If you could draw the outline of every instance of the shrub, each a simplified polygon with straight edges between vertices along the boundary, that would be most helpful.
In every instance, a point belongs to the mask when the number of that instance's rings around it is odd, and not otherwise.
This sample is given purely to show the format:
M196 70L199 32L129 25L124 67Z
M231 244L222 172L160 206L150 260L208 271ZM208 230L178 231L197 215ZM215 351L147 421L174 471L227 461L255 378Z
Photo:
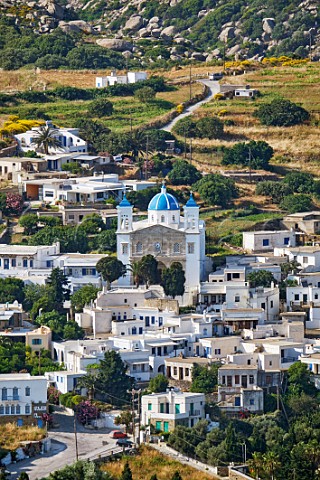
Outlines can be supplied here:
M153 88L152 88L148 86L144 86L146 87L139 88L135 93L135 97L140 101L144 103L150 103L154 101L156 94L156 93Z
M174 162L172 170L169 172L168 177L170 181L173 185L191 185L201 179L202 175L196 168L196 167L192 165L188 162L184 160L178 160Z
M273 203L280 203L285 196L289 195L292 191L288 185L282 182L272 181L262 181L257 184L256 189L256 195L262 195L271 197Z
M313 177L310 173L304 172L292 172L287 174L283 181L289 188L291 193L313 193L315 187L315 183Z
M210 139L219 138L223 135L224 125L220 119L216 117L204 117L196 122L196 136L200 138L206 138Z
M233 180L222 176L218 174L210 174L205 176L195 184L195 190L200 194L201 198L211 205L219 205L225 207L233 198L237 197L238 193L237 189Z
M88 110L88 114L94 117L103 117L112 115L113 111L113 104L109 101L105 99L96 99L89 105Z
M227 165L234 164L239 165L248 166L255 169L269 169L269 161L272 157L274 152L272 147L268 143L264 141L251 141L248 143L239 143L235 145L231 148L225 150L223 155L222 164Z
M54 90L53 90L49 93L54 96L58 97L62 99L71 101L76 100L89 100L93 98L93 95L91 91L86 89L83 89L75 87L67 86L62 86L64 87L59 87Z
M280 204L280 208L287 211L288 213L292 214L292 213L309 211L311 210L313 206L311 198L309 195L301 194L293 195L292 193L291 195L287 195L282 201Z
M288 100L282 99L276 99L269 103L261 105L254 114L260 121L263 125L272 126L290 126L299 124L309 120L310 116L309 112L303 108L296 104Z

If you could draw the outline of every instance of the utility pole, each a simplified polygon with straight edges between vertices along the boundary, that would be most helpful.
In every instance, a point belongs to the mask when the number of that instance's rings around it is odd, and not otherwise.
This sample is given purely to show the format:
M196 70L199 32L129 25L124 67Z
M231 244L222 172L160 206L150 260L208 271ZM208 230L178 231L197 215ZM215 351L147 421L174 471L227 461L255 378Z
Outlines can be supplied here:
M38 367L38 372L40 376L41 374L41 350L39 351L38 362L39 360Z
M128 393L131 393L132 397L132 427L133 443L135 443L135 408L134 410L135 394L136 392L134 388L133 387L131 391L128 391Z
M186 128L184 128L184 158L186 159L187 154L186 151L187 147L186 149Z
M190 101L192 98L192 66L190 62L190 68L189 81L190 97Z
M138 435L137 444L140 445L140 439L141 421L141 389L139 389L138 392Z
M148 166L149 160L148 162L149 152L149 136L147 133L146 146L146 157L145 174L145 180L149 179L148 178Z
M249 154L248 158L249 170L249 182L251 185L252 181L252 177L251 164L251 149L249 146Z
M223 72L225 72L225 68L226 60L225 55L226 57L226 44L227 40L225 36L224 40L223 53Z
M190 162L192 165L192 138L190 138Z
M74 427L75 443L76 456L76 460L77 462L79 457L78 453L78 449L77 432L76 415L75 411L74 413Z

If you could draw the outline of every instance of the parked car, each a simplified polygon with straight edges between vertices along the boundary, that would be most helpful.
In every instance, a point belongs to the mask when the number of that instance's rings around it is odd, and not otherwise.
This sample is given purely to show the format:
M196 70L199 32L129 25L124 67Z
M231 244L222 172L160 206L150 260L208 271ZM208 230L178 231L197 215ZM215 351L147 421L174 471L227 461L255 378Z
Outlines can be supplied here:
M118 446L125 447L129 447L133 446L133 442L125 438L119 438L121 439L117 440L116 445Z
M114 430L116 431L112 431L110 435L112 437L110 438L119 439L124 439L128 438L127 434L119 430Z

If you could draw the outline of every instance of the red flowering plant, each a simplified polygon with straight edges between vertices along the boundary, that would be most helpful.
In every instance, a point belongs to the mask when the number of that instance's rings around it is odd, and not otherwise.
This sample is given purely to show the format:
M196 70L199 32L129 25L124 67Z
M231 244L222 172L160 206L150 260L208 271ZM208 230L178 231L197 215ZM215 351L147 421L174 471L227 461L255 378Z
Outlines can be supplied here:
M6 197L6 210L8 214L19 215L21 214L23 207L23 200L21 196L22 195L16 194L8 193Z
M59 397L61 394L61 392L56 388L52 386L50 386L47 390L47 398L50 404L57 405L59 405Z
M85 424L90 423L91 420L99 418L100 414L100 412L98 408L88 400L85 400L78 404L76 408L76 412L77 418L80 423L84 425Z

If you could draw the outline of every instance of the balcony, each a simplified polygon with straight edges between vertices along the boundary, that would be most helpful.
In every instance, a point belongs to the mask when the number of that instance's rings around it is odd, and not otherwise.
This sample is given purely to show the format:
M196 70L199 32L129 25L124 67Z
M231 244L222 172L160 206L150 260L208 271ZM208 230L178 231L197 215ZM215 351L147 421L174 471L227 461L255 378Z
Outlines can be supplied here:
M192 410L194 411L190 411L189 414L190 417L199 417L200 415L200 410Z
M4 397L1 398L1 402L8 402L13 403L11 402L16 402L20 401L20 397L15 395L16 396L9 396L9 395L4 398Z

